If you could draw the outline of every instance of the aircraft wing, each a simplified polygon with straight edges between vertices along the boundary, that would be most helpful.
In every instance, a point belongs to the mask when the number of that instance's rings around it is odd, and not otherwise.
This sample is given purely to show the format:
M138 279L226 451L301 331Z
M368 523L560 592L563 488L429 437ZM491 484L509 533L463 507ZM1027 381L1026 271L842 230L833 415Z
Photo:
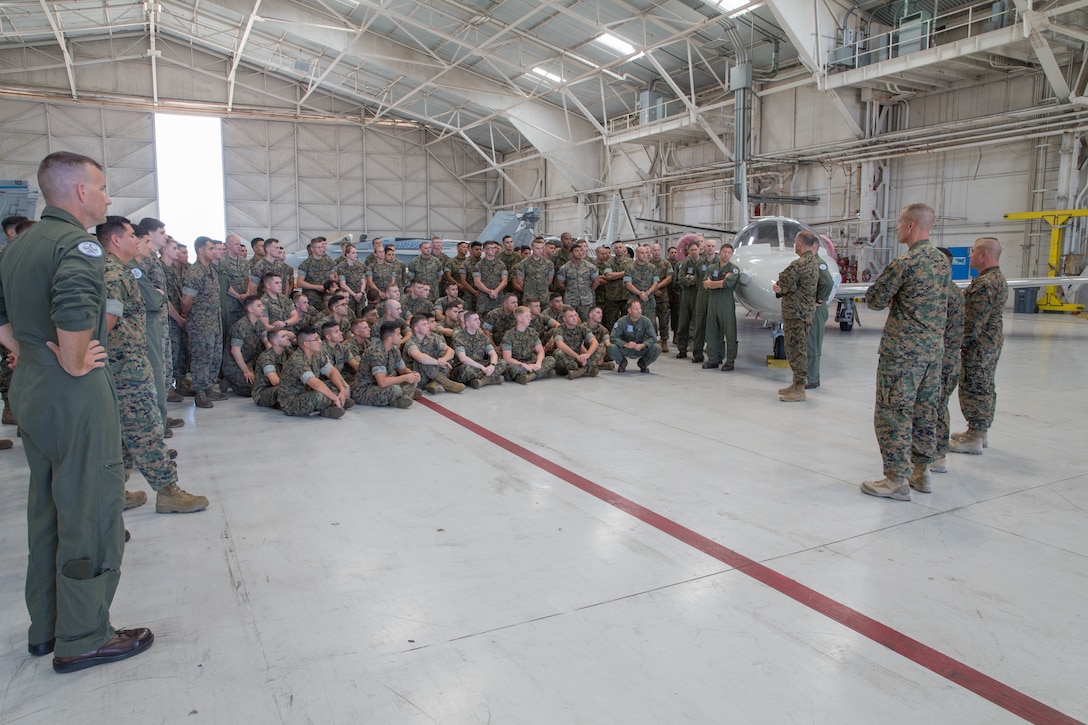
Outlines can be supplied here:
M1075 289L1088 283L1088 277L1083 274L1078 277L1043 277L1007 279L1007 285L1010 289L1047 287L1052 286L1061 286ZM836 288L834 296L837 299L847 299L860 298L864 296L871 283L842 283ZM969 280L957 280L955 284L962 289L969 285Z

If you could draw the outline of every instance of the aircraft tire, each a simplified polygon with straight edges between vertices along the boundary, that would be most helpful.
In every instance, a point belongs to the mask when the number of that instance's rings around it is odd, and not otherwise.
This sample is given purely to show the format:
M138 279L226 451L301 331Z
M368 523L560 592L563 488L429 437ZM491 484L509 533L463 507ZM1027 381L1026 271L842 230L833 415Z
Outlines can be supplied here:
M778 336L774 338L773 350L774 358L779 360L786 359L784 336Z
M853 322L840 321L839 325L841 332L848 332L852 331L853 326Z

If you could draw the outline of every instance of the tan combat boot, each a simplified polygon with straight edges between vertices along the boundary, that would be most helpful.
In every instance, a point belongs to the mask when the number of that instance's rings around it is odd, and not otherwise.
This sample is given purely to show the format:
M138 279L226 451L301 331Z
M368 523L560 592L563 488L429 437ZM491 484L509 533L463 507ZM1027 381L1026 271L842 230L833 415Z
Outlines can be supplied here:
M970 428L960 436L951 438L949 451L953 452L974 455L982 455L984 444L984 432L980 430Z
M942 457L934 461L929 467L929 472L940 473L947 473L948 471L947 462L946 457Z
M144 505L147 500L147 496L145 492L141 491L130 491L126 490L123 510L129 510Z
M804 384L795 383L789 388L787 388L785 393L780 393L779 399L783 402L802 402L806 400L806 396Z
M207 497L192 495L182 489L176 484L172 484L167 487L158 491L156 498L156 513L191 513L205 509L209 504Z
M9 406L5 405L5 407L0 422L4 425L17 425L16 420ZM1 361L0 364L4 364Z
M930 476L927 464L915 464L908 480L910 487L922 493L931 493L932 489Z
M964 438L970 434L970 429L961 432L952 433L949 439L953 441ZM982 448L988 448L988 431L982 431Z
M790 385L785 387L778 390L778 395L785 395L790 393L794 388L795 384L791 383Z
M465 389L465 385L461 383L453 381L443 374L440 374L433 379L446 391L453 393L461 393Z
M526 385L537 378L536 373L526 373L517 376L515 381L519 384Z
M577 379L587 374L587 367L580 367L572 370L568 371L567 375L568 379L572 380Z
M662 338L658 341L662 349L662 353L669 353L668 343L666 338Z
M196 407L208 409L215 407L204 391L197 391L195 394L195 405Z
M428 393L435 395L439 394L443 392L443 388L437 381L433 380L423 385L423 390Z
M861 491L866 494L872 496L890 498L894 500L911 501L910 487L907 480L903 479L895 479L886 477L879 481L865 481L860 486Z

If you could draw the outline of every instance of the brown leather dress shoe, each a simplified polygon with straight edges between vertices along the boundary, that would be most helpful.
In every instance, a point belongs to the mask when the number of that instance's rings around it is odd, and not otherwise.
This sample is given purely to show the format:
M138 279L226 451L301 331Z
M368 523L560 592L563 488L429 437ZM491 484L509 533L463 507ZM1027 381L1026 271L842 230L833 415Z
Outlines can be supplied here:
M64 657L55 656L53 660L53 669L59 673L73 672L99 665L126 659L141 653L150 648L154 640L154 634L147 628L139 628L128 630L116 630L115 637L96 650L79 655Z

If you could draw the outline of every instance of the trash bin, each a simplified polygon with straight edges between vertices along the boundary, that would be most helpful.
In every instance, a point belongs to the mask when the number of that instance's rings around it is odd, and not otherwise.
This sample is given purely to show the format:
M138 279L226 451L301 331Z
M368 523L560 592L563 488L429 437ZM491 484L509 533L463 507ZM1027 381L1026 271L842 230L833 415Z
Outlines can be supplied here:
M1020 288L1015 290L1014 313L1037 313L1037 300L1038 288L1031 288Z

